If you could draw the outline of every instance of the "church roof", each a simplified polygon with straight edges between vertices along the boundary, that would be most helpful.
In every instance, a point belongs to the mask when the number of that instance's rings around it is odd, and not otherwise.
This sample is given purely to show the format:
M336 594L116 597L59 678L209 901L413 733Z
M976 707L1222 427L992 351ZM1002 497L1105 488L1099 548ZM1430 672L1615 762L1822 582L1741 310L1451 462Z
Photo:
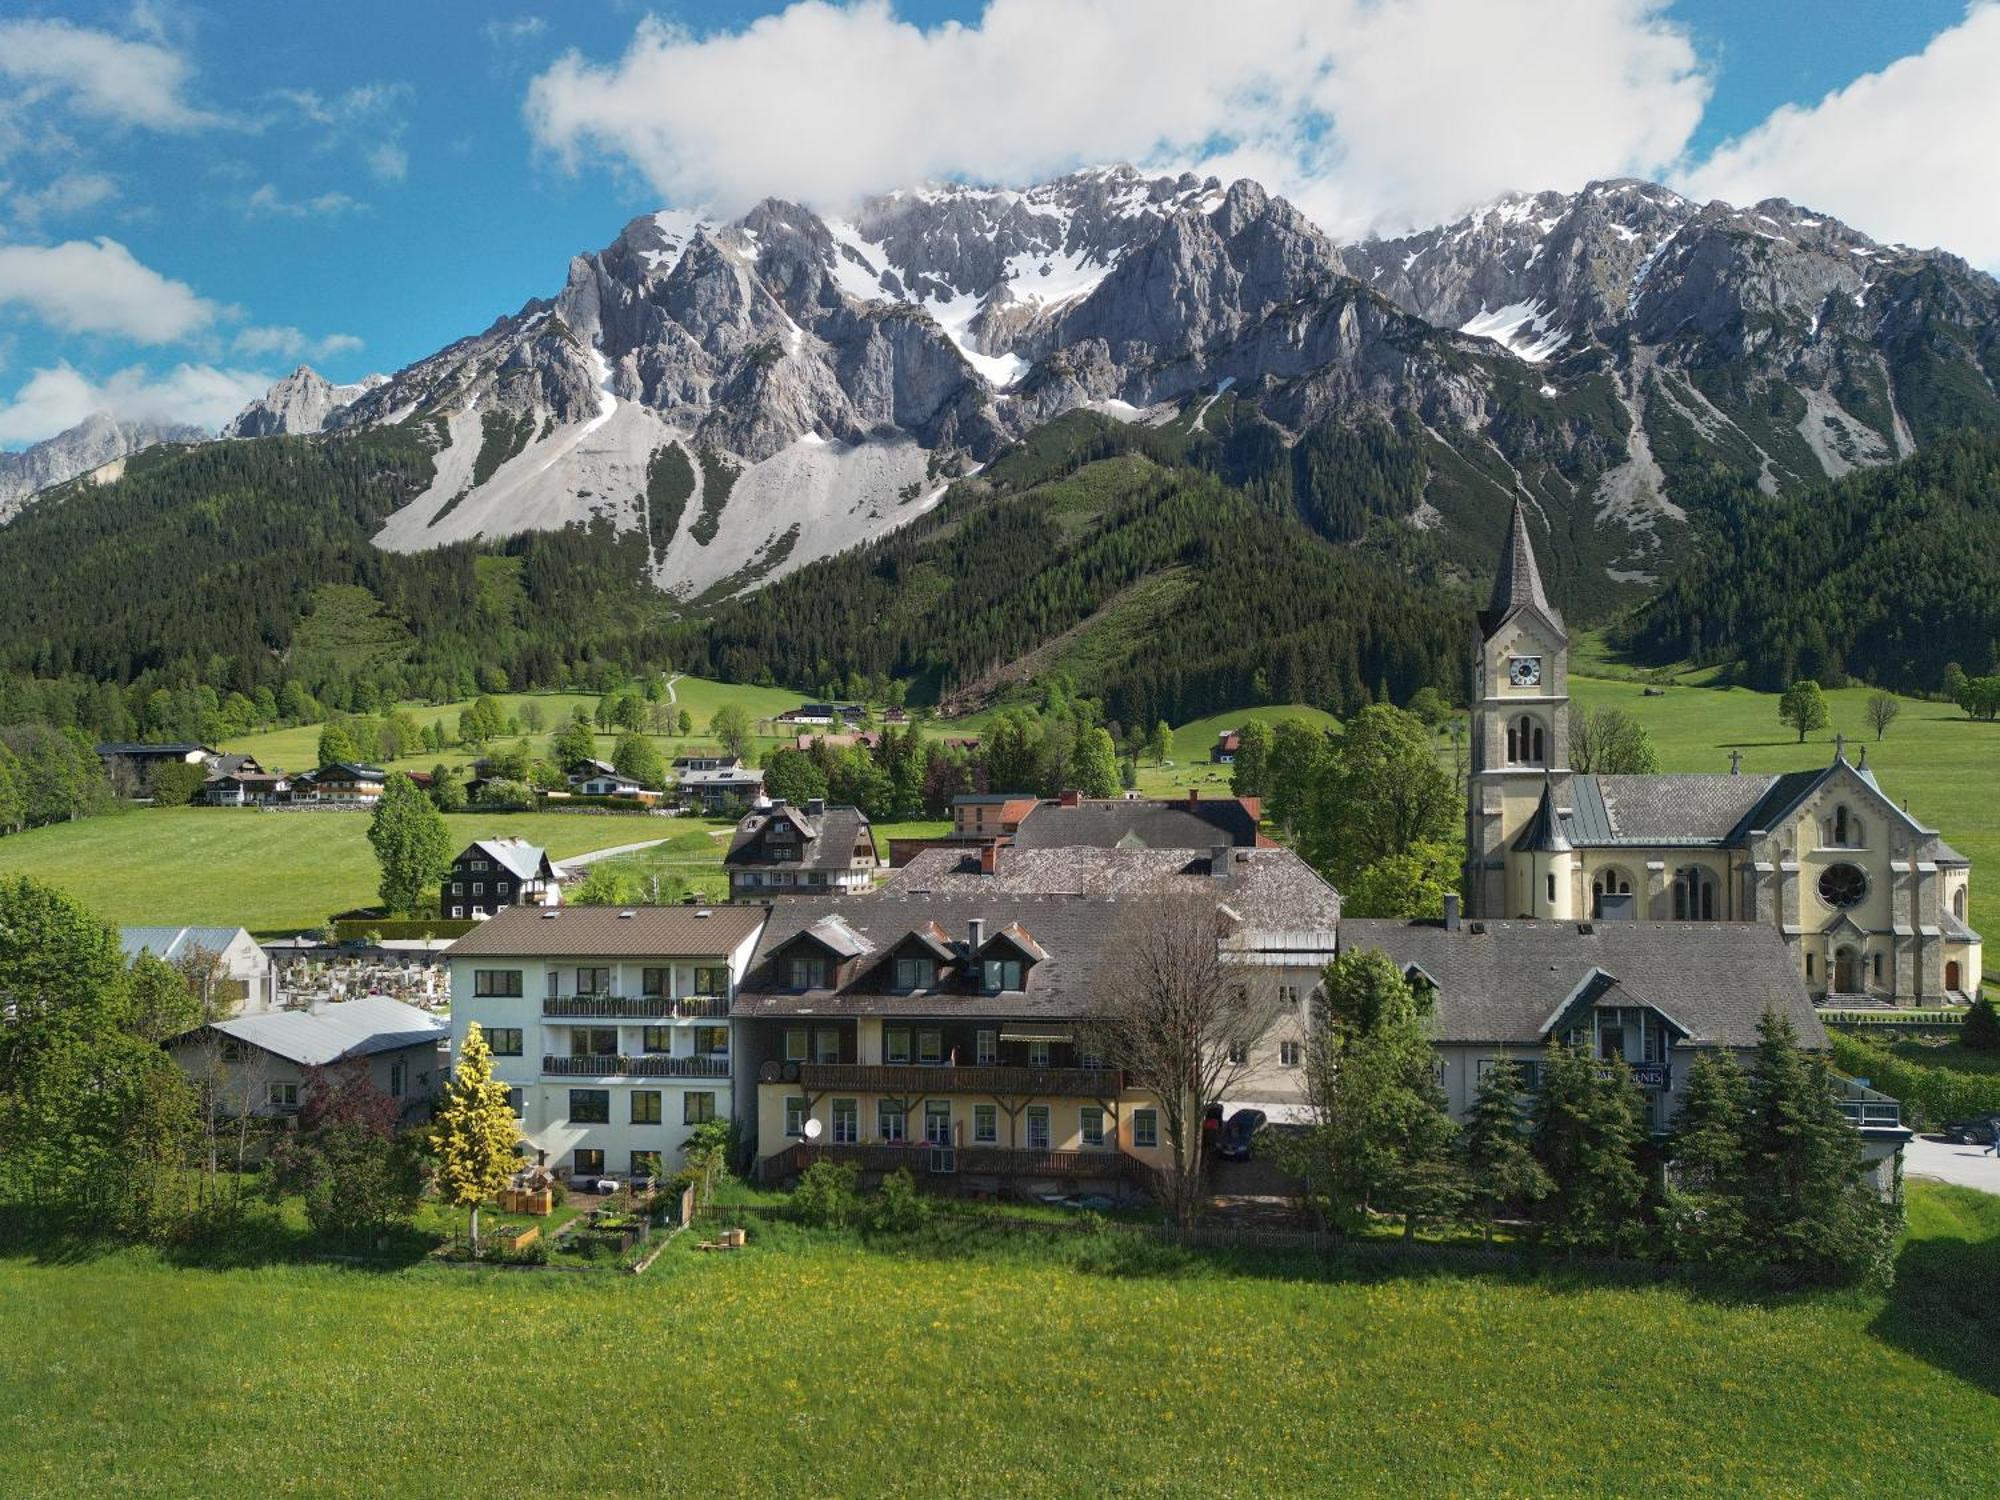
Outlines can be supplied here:
M1562 619L1549 600L1542 583L1529 532L1523 503L1516 499L1510 520L1508 539L1502 550L1488 607L1481 620L1489 634L1520 608L1533 606L1560 628Z
M1574 846L1567 836L1557 804L1553 778L1546 778L1543 792L1534 815L1515 838L1511 847L1516 852L1553 853L1569 852Z

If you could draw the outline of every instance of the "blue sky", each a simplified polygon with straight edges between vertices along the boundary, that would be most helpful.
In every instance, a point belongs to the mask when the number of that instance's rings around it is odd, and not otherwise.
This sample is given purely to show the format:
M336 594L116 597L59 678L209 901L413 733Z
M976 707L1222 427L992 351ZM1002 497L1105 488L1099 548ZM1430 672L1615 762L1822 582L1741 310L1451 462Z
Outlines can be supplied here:
M924 175L1014 181L1112 157L1260 176L1340 236L1440 219L1507 188L1576 187L1589 177L1633 170L1737 200L1779 192L1839 214L1881 238L1945 244L1983 265L2000 264L2000 209L1945 198L1991 198L1982 150L1999 138L1985 84L2000 63L2000 7L1931 0L1674 0L1244 0L1230 8L1180 0L867 1L849 8L754 3L496 5L349 0L345 5L8 3L0 3L0 447L47 437L91 406L215 423L248 391L305 359L336 380L400 366L559 286L570 254L604 244L629 217L673 199L732 211L768 191L825 204ZM1912 169L1868 168L1865 150L1902 146ZM1971 135L1972 155L1928 149L1946 135Z

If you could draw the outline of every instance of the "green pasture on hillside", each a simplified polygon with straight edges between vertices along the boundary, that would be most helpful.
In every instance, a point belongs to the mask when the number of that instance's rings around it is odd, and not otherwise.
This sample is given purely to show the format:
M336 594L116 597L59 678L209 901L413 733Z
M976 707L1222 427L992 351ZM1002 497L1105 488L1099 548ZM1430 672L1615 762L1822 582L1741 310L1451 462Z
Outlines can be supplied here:
M69 824L49 825L0 840L0 873L30 875L68 890L104 919L119 924L175 923L241 925L261 935L318 928L332 912L374 903L379 872L366 833L371 815L364 811L262 812L250 809L132 808ZM642 840L666 838L677 848L719 863L715 831L727 827L707 820L547 813L449 815L447 821L459 846L478 838L518 835L544 847L556 858Z
M1570 1276L1167 1251L1120 1232L1076 1237L943 1228L911 1242L755 1228L748 1252L701 1256L682 1240L642 1277L269 1264L192 1270L141 1252L0 1261L0 1494L27 1496L567 1494L1256 1495L1972 1495L1990 1492L2000 1455L2000 1198L1916 1184L1895 1291L1772 1298Z

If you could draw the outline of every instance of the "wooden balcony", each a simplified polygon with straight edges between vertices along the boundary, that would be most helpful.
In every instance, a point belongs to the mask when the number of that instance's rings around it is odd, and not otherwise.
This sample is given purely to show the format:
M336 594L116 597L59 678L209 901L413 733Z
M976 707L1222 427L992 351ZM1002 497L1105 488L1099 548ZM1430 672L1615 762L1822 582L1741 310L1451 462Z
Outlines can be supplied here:
M918 1177L941 1178L969 1175L1034 1178L1143 1181L1145 1164L1121 1151L1109 1148L1096 1151L1045 1151L986 1146L937 1148L920 1141L900 1144L851 1145L797 1142L758 1163L759 1177L767 1182L797 1175L814 1162L822 1160L857 1166L862 1172L887 1174L903 1169Z
M1120 1069L1071 1069L982 1066L800 1064L779 1065L781 1077L762 1081L791 1083L794 1066L798 1085L810 1091L886 1094L903 1098L958 1093L974 1093L998 1097L1068 1096L1104 1099L1116 1098L1123 1092L1124 1080Z
M620 1076L726 1078L730 1076L730 1060L725 1056L697 1055L692 1056L591 1054L582 1056L544 1055L541 1072L546 1076L579 1077L605 1077Z
M729 999L720 996L662 997L631 997L612 994L579 994L546 998L541 1005L544 1018L602 1018L671 1021L726 1019L729 1011Z

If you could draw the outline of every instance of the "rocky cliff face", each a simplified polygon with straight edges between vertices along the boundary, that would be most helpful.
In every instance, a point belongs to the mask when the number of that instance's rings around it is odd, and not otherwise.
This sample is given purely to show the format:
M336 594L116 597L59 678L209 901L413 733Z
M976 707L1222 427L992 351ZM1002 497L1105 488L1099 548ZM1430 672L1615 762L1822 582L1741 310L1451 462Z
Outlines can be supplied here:
M114 464L147 447L164 442L198 442L209 436L198 428L155 423L118 421L106 413L95 413L70 430L18 452L0 452L0 525L11 519L40 491Z
M338 412L388 380L386 376L372 375L357 383L336 385L303 364L277 383L223 428L224 438L251 438L284 434L295 435L319 433Z
M1415 473L1416 502L1394 512L1483 556L1515 495L1525 494L1574 550L1557 564L1611 587L1644 583L1677 541L1686 491L1718 465L1775 488L1895 457L1952 425L1999 422L1996 285L1949 256L1882 246L1834 221L1776 200L1747 209L1697 204L1655 184L1623 181L1501 200L1456 223L1397 239L1340 246L1257 184L1087 171L1021 191L936 186L877 197L842 219L771 199L727 225L666 212L633 220L610 246L572 261L563 288L319 417L330 428L419 421L440 445L438 481L383 529L381 544L402 549L598 519L649 533L656 582L684 598L738 590L899 525L1011 440L1082 405L1264 455L1360 432L1377 460ZM301 389L263 402L306 423L327 399L298 374Z

